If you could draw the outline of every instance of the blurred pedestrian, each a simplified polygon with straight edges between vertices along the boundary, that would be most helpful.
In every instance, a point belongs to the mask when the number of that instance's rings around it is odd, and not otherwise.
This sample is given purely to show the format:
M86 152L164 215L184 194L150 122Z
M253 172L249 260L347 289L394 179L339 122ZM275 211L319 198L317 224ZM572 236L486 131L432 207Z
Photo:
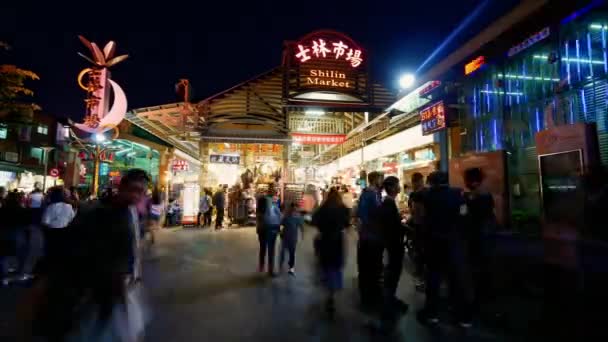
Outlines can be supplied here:
M211 198L207 193L206 189L205 189L200 197L199 204L199 211L197 217L197 225L198 227L202 227L204 228L206 226L206 222L207 212L210 211L211 207ZM201 225L201 215L203 218L203 222L202 226Z
M35 182L34 188L27 198L27 206L30 210L31 216L31 223L39 226L42 215L44 202L44 194L42 190L41 191L41 186L40 182Z
M368 185L363 191L360 196L357 208L357 215L359 219L359 239L357 247L357 258L359 290L361 300L361 304L364 309L372 309L381 303L382 295L381 283L381 278L383 267L383 246L377 222L373 220L375 213L381 203L381 188L383 177L381 173L375 172L368 173Z
M0 209L3 205L7 195L7 191L5 187L1 186L0 187Z
M23 206L22 195L18 192L9 192L5 200L4 204L0 209L2 221L0 225L0 279L5 287L10 283L8 276L8 257L16 257L17 261L17 266L15 270L20 280L26 280L27 276L23 274L27 256L26 235L25 230L29 223L30 218L26 210Z
M212 204L212 195L211 190L207 189L205 189L204 194L204 196L206 196L209 207L207 211L204 214L204 221L203 226L211 228L212 216L214 207Z
M425 273L424 242L425 233L424 228L424 202L425 190L424 177L421 173L417 172L411 176L412 190L408 198L408 207L410 215L408 219L407 224L413 233L412 240L413 249L414 275L416 279L416 289L419 291L424 291L425 287L424 282Z
M303 236L303 218L298 212L296 203L292 202L287 209L281 223L283 227L281 234L282 241L281 241L280 264L280 268L282 269L284 264L285 254L289 252L289 259L288 264L289 268L288 273L295 276L295 265L296 247L298 239L298 233L301 232Z
M218 230L223 228L223 221L226 202L226 194L225 187L220 187L213 197L213 204L216 209L216 216L215 229Z
M49 341L128 341L140 340L143 336L143 317L133 295L138 287L141 270L138 269L138 251L139 227L136 205L144 198L149 178L143 170L131 169L122 177L118 192L110 201L97 203L96 207L75 219L72 229L72 241L70 250L65 253L58 267L54 267L47 277L39 282L30 295L43 298L29 300L40 305L33 309L31 319Z
M258 272L264 272L264 267L266 263L267 256L267 268L266 270L271 277L275 275L274 270L275 249L277 234L279 233L281 221L281 213L275 198L276 192L273 184L270 184L266 195L258 198L256 211L257 225L256 229L260 246L258 268Z
M48 267L54 267L58 261L60 254L70 248L68 232L67 228L75 216L75 212L71 204L67 202L70 200L65 197L64 189L61 187L52 187L49 192L49 200L50 204L45 208L42 218L42 225L44 230L45 250L45 254Z
M313 215L312 223L319 229L320 236L316 243L317 252L319 257L320 268L322 273L322 278L328 291L328 297L326 301L326 310L330 313L335 312L335 293L343 287L343 269L345 262L345 246L343 232L349 224L349 210L343 204L341 195L337 190L333 189L328 193L327 198L317 211Z
M397 313L404 314L408 311L408 305L403 302L396 297L396 293L403 268L405 227L402 222L401 216L396 201L401 189L398 178L392 176L385 179L382 187L386 193L386 195L376 214L379 226L381 230L383 244L388 257L388 263L384 269L385 273L383 279L384 291L382 316L383 328L390 330L396 321Z
M426 280L426 297L425 306L417 315L417 319L423 324L433 324L439 322L440 289L443 280L447 280L450 295L455 305L456 320L462 328L469 328L472 324L472 305L473 297L471 279L465 242L462 232L463 217L466 213L466 205L461 189L449 187L447 174L440 171L434 171L428 178L430 186L425 195L424 201L425 254L427 263Z
M497 223L494 211L494 200L491 194L483 190L482 185L484 178L483 171L479 168L472 168L465 170L464 177L465 185L469 191L465 193L465 197L467 209L465 225L465 233L467 238L469 262L472 268L473 279L475 298L475 307L478 311L481 305L489 300L492 295L490 260L488 241L491 233L495 232Z

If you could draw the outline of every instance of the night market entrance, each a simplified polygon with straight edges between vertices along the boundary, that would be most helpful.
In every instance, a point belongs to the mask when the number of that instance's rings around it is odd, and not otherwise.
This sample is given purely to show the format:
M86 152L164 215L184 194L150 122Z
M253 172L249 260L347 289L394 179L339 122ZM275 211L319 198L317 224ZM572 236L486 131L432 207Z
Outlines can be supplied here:
M219 185L250 187L252 191L262 191L271 183L277 182L289 185L298 182L297 188L316 181L316 167L349 152L342 143L363 129L393 103L395 96L370 78L367 51L349 37L339 32L324 30L310 33L296 41L285 41L281 65L199 102L170 104L133 111L127 115L128 119L155 131L165 130L167 136L178 144L196 147L201 163L200 187L215 189ZM353 149L361 147L348 145Z

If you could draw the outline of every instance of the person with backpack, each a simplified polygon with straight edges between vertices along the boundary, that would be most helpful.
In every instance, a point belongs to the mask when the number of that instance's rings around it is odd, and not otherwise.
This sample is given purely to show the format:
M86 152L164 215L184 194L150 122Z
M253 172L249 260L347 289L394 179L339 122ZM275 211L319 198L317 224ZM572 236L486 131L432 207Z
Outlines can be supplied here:
M275 189L273 185L270 185L267 194L258 198L256 217L257 215L257 232L260 245L258 271L260 272L264 272L264 267L267 255L267 268L266 270L271 277L275 276L274 265L276 239L280 229L281 219L281 215L279 207L274 199L275 193Z

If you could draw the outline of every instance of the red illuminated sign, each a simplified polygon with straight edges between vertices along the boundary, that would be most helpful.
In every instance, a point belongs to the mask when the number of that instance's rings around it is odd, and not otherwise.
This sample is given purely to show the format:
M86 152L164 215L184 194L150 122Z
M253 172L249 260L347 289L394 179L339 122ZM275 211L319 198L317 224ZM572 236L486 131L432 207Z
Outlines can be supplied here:
M479 56L472 61L466 64L465 67L465 75L468 75L474 72L480 68L485 64L485 57L483 56Z
M172 170L175 171L188 171L189 169L189 165L187 161L186 160L178 159L174 159L172 163Z
M53 177L58 177L59 175L59 170L57 168L53 168L49 170L49 175Z
M346 135L330 135L312 134L308 134L292 133L292 139L294 143L305 144L342 144L346 139Z
M351 66L355 68L362 64L363 61L362 50L355 46L349 46L341 40L330 40L321 38L317 38L307 43L302 42L296 45L295 57L302 63L304 63L314 58L316 59L329 58L337 60L342 59L349 62Z
M426 86L421 90L419 91L419 95L422 96L427 94L441 85L441 81L439 81L435 80L437 81L432 81Z
M440 101L424 109L420 112L423 135L427 135L446 128L446 120L445 107L443 101Z

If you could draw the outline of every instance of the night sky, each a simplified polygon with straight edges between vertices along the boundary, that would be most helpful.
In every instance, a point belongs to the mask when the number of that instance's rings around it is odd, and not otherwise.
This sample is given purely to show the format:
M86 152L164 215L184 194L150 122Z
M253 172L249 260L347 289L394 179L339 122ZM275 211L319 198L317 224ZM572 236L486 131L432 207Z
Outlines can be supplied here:
M145 6L129 5L129 1L96 1L97 7L83 3L78 8L68 7L52 2L42 5L19 1L0 5L0 40L8 42L14 49L8 54L0 54L0 62L12 62L37 72L42 80L30 83L36 93L34 100L48 113L80 119L84 112L84 94L75 82L78 72L89 65L76 52L89 53L76 37L81 34L102 46L109 40L117 41L117 54L129 53L130 58L112 69L113 77L126 90L130 109L175 102L174 85L179 78L189 78L194 86L194 99L203 99L281 64L282 44L283 40L295 40L307 33L321 28L334 29L349 35L368 51L374 78L390 89L397 90L397 78L403 72L415 70L458 24L482 2L478 0L438 1L427 0L413 1L335 1L331 0L259 1L202 1L190 4L178 1L147 2ZM489 4L477 19L444 50L443 56L485 26L517 0L489 0Z

